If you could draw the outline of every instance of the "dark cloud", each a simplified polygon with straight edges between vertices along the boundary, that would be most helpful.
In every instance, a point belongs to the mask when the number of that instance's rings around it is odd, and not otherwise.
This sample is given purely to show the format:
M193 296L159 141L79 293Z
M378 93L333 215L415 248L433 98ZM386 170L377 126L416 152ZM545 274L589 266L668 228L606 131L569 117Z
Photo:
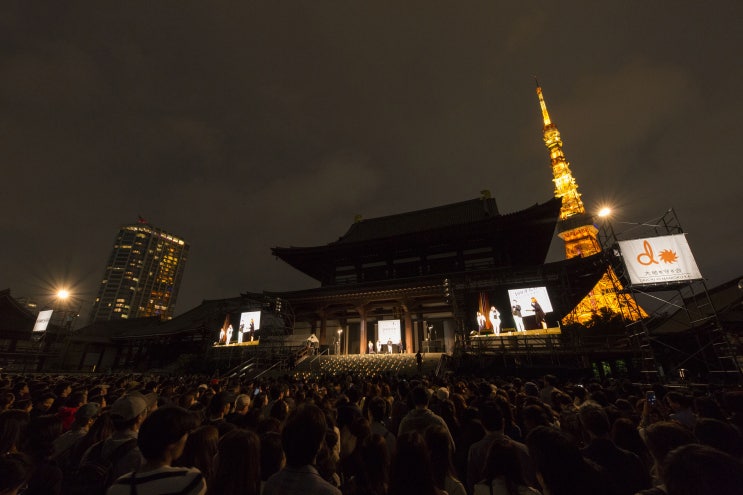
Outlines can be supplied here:
M342 235L358 213L367 218L468 199L490 188L502 212L514 211L551 197L552 184L532 75L539 76L552 116L564 138L565 150L588 208L610 201L617 209L617 221L645 221L675 207L705 275L715 284L741 274L738 248L743 238L736 212L740 209L738 130L743 104L736 95L743 81L743 66L735 62L743 42L741 5L725 0L710 8L693 1L649 3L531 2L524 6L482 2L76 2L17 2L0 5L0 146L3 165L0 272L15 295L40 295L50 283L71 279L91 300L118 226L142 216L193 244L178 308L182 312L205 298L230 297L243 290L290 289L314 286L313 282L270 256L270 246L325 244ZM562 255L555 241L554 257Z

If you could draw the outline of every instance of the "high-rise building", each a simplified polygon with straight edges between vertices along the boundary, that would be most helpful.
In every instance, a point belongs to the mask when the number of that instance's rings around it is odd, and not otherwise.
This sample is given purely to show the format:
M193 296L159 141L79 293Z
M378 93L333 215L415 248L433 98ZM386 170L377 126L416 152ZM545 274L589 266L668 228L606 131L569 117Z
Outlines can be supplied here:
M166 319L173 318L178 292L188 255L189 245L182 239L150 225L141 218L138 224L123 226L117 234L93 308L90 318L90 322L106 320L156 316Z
M563 200L558 225L558 236L564 241L567 259L575 257L584 257L599 253L602 249L598 239L598 230L593 223L593 217L586 212L578 187L562 148L563 143L559 131L549 116L541 88L537 82L537 93L543 117L543 136L544 142L549 151L553 176L555 197ZM623 292L623 286L610 266L597 284L563 321L563 323L586 323L603 309L613 313L622 314L631 321L648 315L635 302L629 294Z

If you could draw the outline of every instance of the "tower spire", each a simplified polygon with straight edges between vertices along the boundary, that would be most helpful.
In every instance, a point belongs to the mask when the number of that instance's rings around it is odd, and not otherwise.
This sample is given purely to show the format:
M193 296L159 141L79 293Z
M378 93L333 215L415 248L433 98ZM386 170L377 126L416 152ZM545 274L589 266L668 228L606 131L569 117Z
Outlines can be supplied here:
M550 153L551 163L555 188L555 197L562 198L562 206L559 220L565 220L573 216L585 213L585 208L578 190L578 186L573 177L563 151L560 133L555 124L551 121L543 94L537 80L537 85L536 89L543 117L543 136L544 142Z
M593 224L593 218L586 213L577 185L564 154L560 134L555 124L551 121L541 87L535 77L537 94L543 116L543 140L549 151L555 188L554 193L556 198L561 198L562 202L558 227L558 236L564 241L567 258L590 256L601 251L601 247L598 241L598 230ZM629 295L616 292L622 286L611 267L609 267L600 280L587 296L574 308L570 315L566 316L562 323L580 322L586 324L602 307L615 313L622 314L633 320L646 316L645 312L639 307ZM631 312L625 308L637 308Z
M537 93L539 100L543 118L545 128L551 125L551 121L547 110L546 103L543 97L542 91L537 78L535 77L536 87Z

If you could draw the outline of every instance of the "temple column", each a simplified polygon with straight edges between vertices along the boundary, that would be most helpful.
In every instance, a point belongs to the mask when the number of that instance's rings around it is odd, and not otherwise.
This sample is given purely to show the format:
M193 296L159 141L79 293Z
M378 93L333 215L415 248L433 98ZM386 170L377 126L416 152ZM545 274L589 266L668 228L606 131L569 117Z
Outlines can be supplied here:
M410 312L408 311L407 306L403 306L404 310L404 321L405 343L405 348L407 352L412 352L413 346L413 329L412 316Z
M417 321L414 327L414 332L413 336L414 348L411 348L411 352L415 352L419 351L420 335L425 335L425 323L423 313L417 313Z
M366 305L362 305L356 308L359 314L360 320L360 338L359 346L360 344L359 354L365 354L367 351L367 340L368 342L367 334L366 311Z
M320 316L320 324L319 329L316 335L321 344L328 345L332 345L327 340L327 315L325 310L323 310Z

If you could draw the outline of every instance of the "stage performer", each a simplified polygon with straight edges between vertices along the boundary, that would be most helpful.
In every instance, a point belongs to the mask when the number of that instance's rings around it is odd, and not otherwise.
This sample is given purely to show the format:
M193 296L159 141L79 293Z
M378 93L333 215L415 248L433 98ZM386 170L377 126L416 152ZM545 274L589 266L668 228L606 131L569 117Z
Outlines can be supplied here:
M548 328L546 323L545 314L540 305L535 297L531 297L531 305L534 312L537 324L541 326L544 329Z
M481 334L484 329L485 331L486 323L486 319L484 315L479 311L478 310L476 318L478 325L478 334Z
M492 306L490 310L489 317L491 324L492 324L495 335L499 335L501 322L500 318L500 314L498 310L493 306Z
M392 354L392 346L393 344L390 338L387 343L387 352L388 354Z
M251 343L254 339L255 328L254 319L251 318L249 326L249 331L250 339Z
M225 328L221 328L219 334L219 339L218 343L221 345L224 345L226 341L226 333Z
M512 314L515 322L516 330L520 332L525 331L524 324L523 326L523 321L520 304L514 298L512 308Z
M244 327L245 326L241 324L237 332L237 343L240 344L243 342Z
M379 339L376 344L376 348L377 354L381 354L382 352L382 347L381 342Z
M374 345L372 341L370 339L368 342L368 354L373 354L374 352Z
M232 336L234 330L232 325L229 325L227 329L226 338L226 344L228 344L231 342Z

